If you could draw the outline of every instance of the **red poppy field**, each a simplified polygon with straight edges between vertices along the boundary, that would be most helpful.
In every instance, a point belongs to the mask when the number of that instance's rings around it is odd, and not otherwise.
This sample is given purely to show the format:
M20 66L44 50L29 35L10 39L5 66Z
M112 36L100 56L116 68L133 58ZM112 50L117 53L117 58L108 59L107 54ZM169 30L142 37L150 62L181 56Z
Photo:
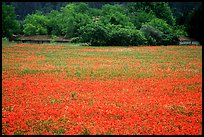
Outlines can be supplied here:
M72 45L18 44L10 44L8 45L2 45L2 135L40 135L71 134L84 135L89 134L94 135L98 134L129 135L202 135L202 46L165 46L123 47L92 47Z

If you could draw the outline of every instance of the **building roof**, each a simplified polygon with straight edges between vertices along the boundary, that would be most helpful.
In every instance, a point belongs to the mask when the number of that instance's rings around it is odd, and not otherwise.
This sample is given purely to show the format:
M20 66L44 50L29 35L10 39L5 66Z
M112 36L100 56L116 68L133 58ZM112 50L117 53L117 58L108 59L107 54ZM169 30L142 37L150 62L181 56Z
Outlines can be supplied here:
M28 40L33 41L52 41L52 40L51 36L47 35L41 35L29 36L25 36L21 35L17 37L19 38L17 39L22 40L26 40L30 41ZM67 39L61 36L62 37L58 36L60 37L56 37L55 41L70 42L70 39Z
M198 41L192 38L188 37L181 36L183 37L179 37L178 40L181 41Z

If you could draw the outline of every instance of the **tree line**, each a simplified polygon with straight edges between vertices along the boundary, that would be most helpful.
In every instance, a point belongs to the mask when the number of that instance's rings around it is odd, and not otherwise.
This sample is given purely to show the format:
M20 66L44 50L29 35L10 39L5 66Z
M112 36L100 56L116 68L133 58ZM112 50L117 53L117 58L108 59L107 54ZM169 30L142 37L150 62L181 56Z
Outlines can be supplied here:
M114 45L118 46L135 45L164 45L177 44L177 40L179 36L184 36L188 35L188 32L192 32L193 36L202 39L200 35L196 33L200 31L201 24L194 22L202 19L201 9L192 10L186 18L186 24L179 24L177 20L173 14L172 10L167 2L140 2L121 4L122 3L105 4L98 8L94 8L86 3L78 3L64 3L65 5L60 8L50 9L45 12L38 10L31 14L26 15L24 20L17 20L17 15L16 17L14 6L3 4L2 7L2 33L3 37L10 37L14 34L31 35L42 35L63 36L72 40L72 42L85 42L91 45Z

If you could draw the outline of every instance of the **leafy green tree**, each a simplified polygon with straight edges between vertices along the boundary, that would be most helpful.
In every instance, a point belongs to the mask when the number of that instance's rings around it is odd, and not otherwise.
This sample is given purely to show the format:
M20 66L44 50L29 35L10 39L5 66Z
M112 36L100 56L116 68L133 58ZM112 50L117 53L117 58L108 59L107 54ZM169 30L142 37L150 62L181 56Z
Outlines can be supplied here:
M107 41L108 45L121 46L128 46L126 45L130 44L130 34L129 30L123 27L121 26L123 25L120 25L108 24L106 28L108 33L108 39Z
M175 25L175 19L172 12L170 7L168 3L166 2L155 2L153 3L152 4L152 8L151 8L154 13L155 13L156 17L162 19L166 21L166 23L172 26Z
M153 19L156 18L156 17L153 12L149 12L149 13L143 11L139 11L133 14L128 15L130 16L131 23L132 22L137 29L140 29L142 25L143 24L149 22Z
M171 9L167 2L131 2L133 3L128 3L127 6L127 10L128 14L133 15L135 15L137 12L142 11L147 13L151 13L152 15L152 13L158 18L165 20L167 23L167 24L171 25L175 25L175 20L172 13Z
M77 2L75 3L72 5L73 4L69 4L70 8L71 6L75 12L87 14L90 12L90 9L87 3L80 2L80 3Z
M20 25L18 21L16 20L16 16L14 11L14 7L10 5L5 5L3 2L2 9L2 36L5 37L11 37L13 33L14 34L17 34L20 30Z
M144 35L141 31L137 30L130 26L122 27L122 25L118 25L110 24L104 25L102 22L98 21L99 22L94 22L80 28L81 35L81 39L85 42L89 43L90 45L101 46L107 45L116 46L125 46L132 45L136 46L138 45L142 45L146 44L146 39Z
M124 8L120 5L109 5L109 4L103 6L101 12L101 16L99 16L98 20L95 20L91 23L85 26L80 28L81 35L80 35L82 40L83 38L84 42L87 42L91 44L89 45L111 45L118 46L137 45L141 45L146 43L146 39L143 33L135 28L135 26L131 23L129 18L126 14Z
M149 22L144 24L144 25L148 25L142 28L143 31L146 32L146 36L147 38L149 34L152 37L149 40L153 42L150 42L150 44L154 44L159 45L163 44L164 45L171 44L175 44L177 39L176 33L175 32L172 27L163 20L161 19L156 18L154 19ZM156 40L156 44L155 42Z
M129 29L130 33L131 31L130 36L131 34L130 39L130 45L137 46L142 45L146 45L148 41L147 40L143 32L139 30L135 29Z
M95 45L100 46L105 45L107 44L107 40L108 36L107 35L107 31L104 25L100 22L92 22L92 23L85 25L87 26L82 26L79 31L83 40L83 42L86 42L90 44L91 45Z
M60 22L58 23L61 29L62 34L69 38L75 37L79 35L79 28L88 24L91 23L92 19L89 15L88 16L89 10L88 5L84 3L79 3L81 4L69 4L65 6L65 7L61 9L60 19L58 21Z
M102 17L100 19L104 25L108 24L108 23L116 25L122 25L122 27L129 26L133 26L133 25L130 21L129 17L125 14L125 11L123 7L119 5L111 5L107 4L108 5L104 5L102 8Z
M159 30L149 25L142 25L141 29L139 30L143 32L147 40L147 45L158 45L160 43L161 45L162 39L163 32L162 32Z
M166 34L174 32L173 31L172 26L170 26L170 25L166 23L167 22L163 20L158 18L155 18L153 19L149 22L145 23L145 25L149 25L156 28L157 29L161 31Z
M86 14L78 13L78 14L73 12L66 21L66 25L63 26L62 31L64 35L65 33L65 37L71 38L72 37L78 36L79 32L78 33L78 29L80 29L80 27L85 26L85 25L90 23L91 21L91 17L90 17Z
M108 33L107 36L108 36L107 45L123 46L134 45L134 46L141 45L145 45L146 43L146 39L144 35L141 31L137 30L133 27L130 26L122 27L122 25L120 25L108 24L106 27Z
M36 13L26 16L26 18L24 22L23 29L24 27L23 31L25 35L40 35L47 34L47 26L48 20L46 16L41 13L43 12L36 12Z
M61 13L55 10L53 10L48 14L47 15L48 20L47 24L48 22L47 26L47 30L49 35L62 35L62 33L60 25L60 21L61 17L60 18L61 14L60 16Z
M102 15L102 11L100 9L90 8L89 11L90 16L94 17L95 16L101 16Z
M125 14L125 10L124 7L118 4L113 5L107 4L106 4L102 6L102 15L109 15L110 13L119 12Z
M61 35L67 38L71 38L73 42L86 42L92 45L117 45L121 46L126 45L161 45L174 44L178 36L182 35L186 35L185 30L185 26L179 26L175 24L175 20L173 16L172 12L167 2L142 2L132 3L128 4L127 9L122 5L117 4L113 5L107 4L103 5L101 9L97 9L89 8L87 3L74 3L68 4L59 11L53 10L49 13L45 15L39 12L27 16L24 22L23 28L23 32L27 35L45 34L54 35ZM48 3L48 8L43 8L47 12L51 10L52 4Z

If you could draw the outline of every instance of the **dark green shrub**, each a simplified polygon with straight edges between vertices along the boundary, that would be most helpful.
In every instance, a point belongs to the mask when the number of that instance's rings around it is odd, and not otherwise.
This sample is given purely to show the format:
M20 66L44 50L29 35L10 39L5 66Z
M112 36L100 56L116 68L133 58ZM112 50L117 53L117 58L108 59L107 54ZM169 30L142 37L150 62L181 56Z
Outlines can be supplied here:
M161 19L156 18L150 21L151 22L146 23L142 26L140 30L143 31L148 41L148 44L150 45L154 44L152 45L163 45L174 44L176 43L177 35L174 30L172 26L168 25L165 21Z
M141 31L138 30L133 27L130 26L126 26L124 29L121 25L109 25L111 24L107 25L108 39L108 45L122 46L135 45L133 46L141 45L145 45L146 43L146 39L144 35Z
M107 33L108 38L107 43L108 45L121 46L127 46L130 42L129 43L130 39L130 33L128 29L120 27L122 26L120 25L114 25L110 24L106 27L108 34Z
M153 19L156 18L154 14L151 12L148 13L143 11L138 11L138 12L130 14L129 14L131 22L132 22L137 29L140 29L142 25L143 24L149 22Z
M162 40L162 38L163 32L162 32L159 30L149 25L142 25L141 29L140 29L144 34L147 40L147 44L150 45L156 45L161 44Z
M131 29L130 32L131 32L130 41L130 45L137 46L142 45L146 45L147 44L147 40L143 32L139 30L133 29Z
M86 26L80 28L81 34L80 40L82 40L82 42L86 42L91 44L89 45L103 46L107 45L112 46L121 46L136 45L134 46L140 45L144 45L148 42L147 41L144 34L140 31L135 29L136 28L128 27L128 26L124 28L120 25L107 24L106 26L100 22L94 22L94 23L86 25Z
M79 30L80 35L81 33L80 37L81 36L83 40L81 41L88 43L90 43L90 45L95 45L99 46L106 45L107 38L107 34L105 26L102 23L98 22L93 22L85 26L82 26Z
M18 34L18 33L20 30L20 24L18 20L17 22L16 16L14 11L14 7L10 5L7 5L3 4L2 7L2 37L6 37L10 38L13 34Z

